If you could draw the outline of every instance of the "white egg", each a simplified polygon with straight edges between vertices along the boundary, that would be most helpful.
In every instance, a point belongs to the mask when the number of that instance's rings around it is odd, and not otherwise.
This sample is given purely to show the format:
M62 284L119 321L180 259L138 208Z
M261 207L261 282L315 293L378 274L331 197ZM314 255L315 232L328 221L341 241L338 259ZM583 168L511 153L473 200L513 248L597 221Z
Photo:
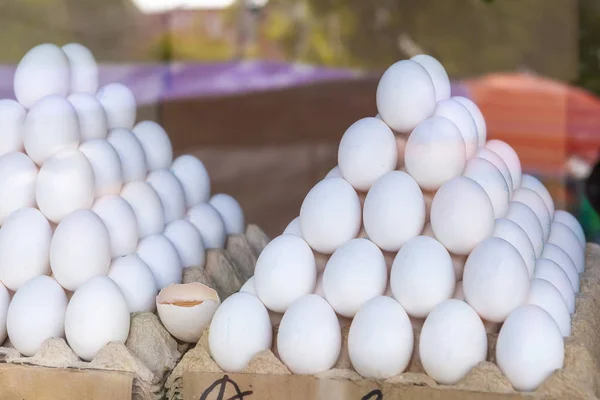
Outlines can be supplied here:
M455 96L451 98L460 103L467 108L473 118L476 125L478 136L478 146L481 147L485 146L486 141L487 137L487 127L484 116L477 105L470 99L466 97L460 96Z
M141 239L138 245L136 254L140 258L148 265L155 279L158 289L162 289L173 283L182 283L182 265L175 247L164 235L158 234L152 234Z
M345 317L352 318L363 304L375 297L383 295L386 289L388 272L384 257L380 249L369 239L351 239L336 250L327 263L323 276L323 289L326 299L337 314Z
M529 207L537 216L542 228L544 240L547 240L550 233L551 217L543 200L535 191L527 188L520 187L513 192L512 201L517 201L522 203Z
M153 312L156 307L155 299L158 292L157 284L151 271L147 264L134 254L121 257L115 258L110 265L107 276L115 282L125 297L128 307L129 313L140 312Z
M10 152L23 151L24 119L25 121L26 112L22 105L11 99L0 99L0 126L2 126L2 134L0 137L0 156Z
M134 125L136 116L136 100L131 90L124 85L119 83L111 83L99 89L96 95L97 98L102 105L106 113L107 119L107 125L109 129L118 128L132 129Z
M497 237L505 240L514 246L519 252L525 263L529 276L533 276L536 260L535 252L530 240L525 231L516 223L506 218L496 219L494 229L492 235L493 237Z
M518 189L521 185L522 174L521 165L518 155L510 145L500 140L491 140L486 143L485 147L499 155L507 165L511 175L513 189Z
M541 181L539 181L536 177L526 174L522 174L521 187L530 189L534 191L541 197L545 204L547 208L550 215L551 219L555 218L555 208L553 200L551 195L548 190Z
M155 190L147 182L141 181L134 181L124 185L121 192L121 197L127 201L132 208L136 216L139 239L151 234L163 233L165 222L163 207L159 196Z
M235 293L226 299L219 307L213 317L210 327L208 341L210 353L217 364L224 370L228 372L241 372L256 354L271 348L273 334L271 324L267 310L257 297L248 293Z
M435 108L436 94L434 83L426 69L417 62L409 60L402 60L392 65L385 71L378 84L376 94L376 101L378 112L385 123L395 131L407 133L413 130L417 124L430 116Z
M93 167L84 154L80 150L67 148L60 151L48 159L40 169L37 177L35 191L37 206L52 223L58 223L66 216L76 210L90 208L93 202L95 189Z
M307 243L316 251L327 254L331 254L344 243L356 237L360 229L361 221L361 207L359 198L356 192L348 182L341 178L329 178L319 182L309 191L302 204L300 212L300 223L303 236Z
M511 195L513 191L513 183L510 170L505 162L499 155L492 151L484 147L483 148L479 148L477 153L476 153L475 157L484 159L492 163L500 171L504 178L510 191Z
M342 176L341 170L340 170L339 166L337 166L335 167L329 171L325 177L325 179L330 178L341 178Z
M580 287L579 273L574 263L567 253L563 249L556 245L551 243L546 243L542 252L541 257L555 262L565 272L568 277L574 292L578 294Z
M543 230L540 222L534 211L526 205L520 202L514 201L509 202L509 208L505 217L506 218L514 222L524 230L529 238L534 248L536 257L540 257L544 246L544 241Z
M194 267L204 267L206 258L204 244L200 233L192 223L184 219L180 219L171 222L165 227L164 234L172 243L175 247L179 256L183 268Z
M86 47L77 43L70 43L61 47L69 60L70 68L70 93L80 93L95 94L98 88L98 67L95 59L91 51Z
M113 194L119 194L121 190L123 182L123 176L120 159L118 154L114 147L106 140L102 139L92 139L82 144L79 149L87 158L91 165L94 171L95 195L97 197Z
M17 100L26 108L30 108L36 103L44 97L51 95L67 96L70 84L70 67L68 59L66 55L60 48L55 45L46 43L38 45L29 50L20 61L16 69L14 77L14 92Z
M522 391L533 391L548 377L556 370L562 368L564 364L564 344L562 335L556 323L548 312L535 305L525 305L513 311L503 324L499 334L496 346L496 361L500 369L512 384L515 389Z
M300 224L300 218L296 217L288 224L282 234L290 234L302 237L302 234Z
M260 254L256 263L254 281L257 295L269 310L277 312L285 312L294 301L301 297L314 291L317 273L313 253L309 246L303 239L293 235L282 235L270 241Z
M74 107L65 98L57 96L49 96L44 98L37 103L30 109L25 118L23 128L23 138L24 148L28 156L38 165L42 165L48 158L62 149L71 148L76 148L80 141L78 117Z
M311 375L326 371L332 368L340 355L342 342L340 326L336 314L327 302L321 297L313 294L309 294L295 301L285 313L280 323L277 338L277 348L280 358L293 374L304 375Z
M398 253L393 263L390 278L391 289L394 296L410 316L418 318L425 318L437 305L453 296L456 282L453 264L449 253L438 241L427 236L417 236L404 244Z
M418 124L408 138L404 155L404 161L407 172L414 178L422 189L429 190L436 190L444 183L454 177L461 175L465 167L466 157L465 142L456 125L448 119L443 117L431 117Z
M571 332L571 317L566 303L559 290L551 283L543 279L537 278L531 280L529 297L527 303L539 306L550 314L555 321L564 337L570 336Z
M244 233L246 227L244 214L242 208L235 198L227 194L220 193L212 196L209 202L220 214L224 222L227 234L227 235L242 234Z
M108 134L107 139L110 144L114 147L118 154L121 161L121 165L124 183L126 183L138 180L142 180L146 177L147 171L145 155L143 148L138 139L129 130L123 129L111 129Z
M197 158L191 155L183 155L176 158L171 165L171 170L180 181L183 186L185 194L187 207L189 208L204 202L208 202L211 190L211 184L209 175L203 163Z
M0 225L4 222L7 217L13 212L19 209L27 207L34 207L36 204L35 190L38 173L38 169L31 159L24 154L19 152L11 152L0 156Z
M142 121L135 125L132 132L139 140L144 150L149 172L158 169L170 168L173 160L173 152L171 142L166 132L160 125L153 121Z
M562 268L555 262L544 258L537 259L534 277L546 280L554 285L558 289L566 303L570 314L573 314L575 310L575 294L568 276Z
M164 212L165 224L184 217L186 210L185 196L183 187L179 181L171 171L167 169L155 169L146 176L146 182L149 183L159 196Z
M577 219L573 215L566 211L560 210L556 210L554 213L554 221L559 222L565 225L571 229L576 235L581 244L585 249L586 241L585 234L583 229L581 225Z
M486 360L488 345L486 331L483 323L478 314L467 304L463 301L451 299L443 302L433 309L424 322L419 341L419 354L424 369L427 374L439 383L446 385L451 385L456 383L478 364Z
M585 266L585 252L580 243L575 233L567 226L560 222L554 221L551 226L551 231L548 239L548 243L551 243L563 249L569 256L575 265L579 273L583 273Z
M482 158L474 157L468 162L464 171L463 176L471 179L478 183L486 192L493 206L495 218L502 218L507 212L510 199L510 192L505 180L499 170L490 162Z
M189 209L187 214L186 219L192 223L200 233L201 236L206 249L223 248L225 247L227 239L227 233L223 219L217 210L211 205L207 203L201 203Z
M7 289L0 282L0 343L4 343L7 337L7 316L10 300L11 302L11 297Z
M367 191L377 179L396 168L398 154L394 134L385 123L375 118L368 117L358 120L347 129L341 139L338 150L338 164L342 175L356 190Z
M431 225L436 238L451 252L460 255L467 255L482 241L491 235L494 225L494 210L491 201L483 188L477 183L471 179L460 176L446 182L436 193L431 206Z
M65 289L73 291L89 279L95 276L106 274L110 265L111 259L109 232L101 219L93 212L89 210L77 210L65 217L58 225L51 240L49 256L52 272L55 278Z
M107 119L106 114L102 106L96 98L96 97L88 93L75 93L70 95L67 99L75 109L78 117L80 137L80 141L84 142L91 139L104 139L107 135Z
M0 230L0 280L9 289L15 291L29 280L40 275L46 275L50 274L49 253L50 243L53 233L49 223L40 211L34 208L23 208L12 213L4 222Z
M254 282L254 276L252 276L245 282L239 290L239 292L249 293L252 294L256 296L256 292Z
M65 313L68 301L65 291L55 280L47 276L43 275L31 279L18 289L10 303L6 317L6 325L9 339L14 347L24 356L33 356L38 350L46 339L64 337L65 321Z
M119 342L124 343L129 334L130 322L130 315L125 297L115 282L108 277L98 276L89 280L76 290L68 304L65 317L65 335L71 349L81 358L86 361L91 361L98 352L106 345L111 342Z
M348 349L350 359L355 370L363 377L375 379L385 379L402 373L407 367L412 355L414 341L413 330L408 315L399 303L389 297L377 296L363 305L353 319L350 328L348 336Z
M516 248L504 239L491 237L480 244L472 251L466 262L463 277L463 288L466 301L482 318L492 322L502 322L513 310L526 302L529 291L529 276L525 263Z
M97 199L92 208L92 209L103 221L109 233L112 258L124 256L133 253L137 247L139 237L136 216L134 211L130 204L120 196L114 195L109 195Z
M366 197L364 205L363 223L368 237L384 251L398 251L405 242L420 234L424 228L426 215L426 209L422 191L415 180L405 172L397 171L392 171L376 181Z
M443 100L437 102L433 115L433 116L444 117L453 122L457 127L463 137L465 144L466 156L467 160L474 156L478 148L478 143L479 139L475 122L468 109L461 103L451 98Z
M449 98L451 93L451 87L449 78L442 64L433 57L425 54L420 54L410 58L410 60L418 63L426 69L432 80L435 91L435 99L437 101Z

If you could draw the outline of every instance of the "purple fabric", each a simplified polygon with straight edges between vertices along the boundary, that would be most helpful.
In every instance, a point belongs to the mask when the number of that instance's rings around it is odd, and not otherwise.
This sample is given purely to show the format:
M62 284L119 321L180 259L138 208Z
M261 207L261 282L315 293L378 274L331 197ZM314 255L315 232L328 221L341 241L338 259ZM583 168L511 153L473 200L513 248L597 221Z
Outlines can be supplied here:
M233 61L229 62L207 63L139 64L100 64L100 85L115 82L123 83L132 90L139 105L153 104L160 100L170 100L233 95L259 91L275 90L325 81L340 80L352 80L372 76L366 73L345 69L339 69L272 61ZM0 70L0 98L14 98L12 83L15 69L15 65L1 65ZM469 96L466 86L459 83L452 85L452 95Z

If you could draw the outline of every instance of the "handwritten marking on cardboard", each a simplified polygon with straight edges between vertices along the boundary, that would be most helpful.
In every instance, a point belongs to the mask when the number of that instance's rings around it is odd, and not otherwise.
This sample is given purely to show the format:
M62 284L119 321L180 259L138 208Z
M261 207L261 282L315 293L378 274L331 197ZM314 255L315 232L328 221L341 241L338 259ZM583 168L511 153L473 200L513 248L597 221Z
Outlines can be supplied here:
M380 389L375 389L363 396L361 400L383 400L383 394Z
M246 391L242 392L238 384L234 380L230 379L228 375L224 375L223 377L217 380L210 385L202 394L198 400L207 400L209 395L212 394L218 387L218 392L217 396L215 400L243 400L244 398L253 394L253 391ZM225 393L227 389L227 384L231 384L236 394L233 397L225 398Z

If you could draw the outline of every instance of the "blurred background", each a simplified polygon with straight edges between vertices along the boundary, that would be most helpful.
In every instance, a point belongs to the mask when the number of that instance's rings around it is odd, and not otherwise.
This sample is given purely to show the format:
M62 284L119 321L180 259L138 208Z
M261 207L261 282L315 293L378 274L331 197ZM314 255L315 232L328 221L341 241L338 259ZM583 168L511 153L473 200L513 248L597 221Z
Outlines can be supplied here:
M258 223L271 236L277 235L298 214L302 200L311 187L337 164L337 145L346 128L358 118L376 115L375 92L380 74L392 63L424 52L441 60L453 82L453 95L469 96L480 106L488 124L488 138L504 139L519 152L524 171L536 175L550 188L558 208L566 208L578 215L589 237L597 234L600 222L585 198L584 183L598 159L600 144L600 28L600 0L134 0L3 0L0 4L0 96L13 98L12 75L20 58L33 46L47 41L60 45L75 41L90 47L100 65L101 84L118 81L132 88L139 106L138 119L155 119L167 129L177 154L191 153L200 157L209 170L215 192L229 193L239 200L250 222Z

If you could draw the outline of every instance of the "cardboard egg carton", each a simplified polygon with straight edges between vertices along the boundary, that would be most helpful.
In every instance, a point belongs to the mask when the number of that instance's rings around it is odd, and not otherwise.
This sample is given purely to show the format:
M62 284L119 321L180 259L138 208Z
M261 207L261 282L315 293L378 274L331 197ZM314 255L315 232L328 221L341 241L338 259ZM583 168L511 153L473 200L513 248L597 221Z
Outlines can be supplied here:
M165 382L168 400L208 398L231 398L260 399L283 398L291 400L316 399L320 400L406 398L433 399L522 399L526 398L545 399L597 399L600 392L600 308L600 245L586 244L586 269L581 278L581 291L577 296L576 311L572 318L572 335L565 339L565 360L564 367L550 375L537 390L531 393L517 392L495 363L495 347L498 333L488 333L488 358L475 367L456 385L439 385L424 372L418 353L419 324L414 324L415 340L413 357L406 372L382 381L364 379L353 370L347 351L348 327L343 328L342 354L333 369L315 376L305 376L293 375L277 357L275 342L272 348L255 356L243 372L231 374L223 372L210 356L207 339L208 327L196 346L184 355Z
M33 357L24 357L7 341L0 349L0 398L73 399L155 400L164 398L166 380L191 345L177 341L168 333L155 313L132 313L130 332L126 343L109 343L89 362L84 362L73 352L63 338L53 338L45 341L39 351ZM259 227L249 224L245 234L229 236L226 250L208 250L205 268L193 267L185 269L184 282L201 282L216 289L221 300L238 291L245 281L252 276L257 257L269 240Z

